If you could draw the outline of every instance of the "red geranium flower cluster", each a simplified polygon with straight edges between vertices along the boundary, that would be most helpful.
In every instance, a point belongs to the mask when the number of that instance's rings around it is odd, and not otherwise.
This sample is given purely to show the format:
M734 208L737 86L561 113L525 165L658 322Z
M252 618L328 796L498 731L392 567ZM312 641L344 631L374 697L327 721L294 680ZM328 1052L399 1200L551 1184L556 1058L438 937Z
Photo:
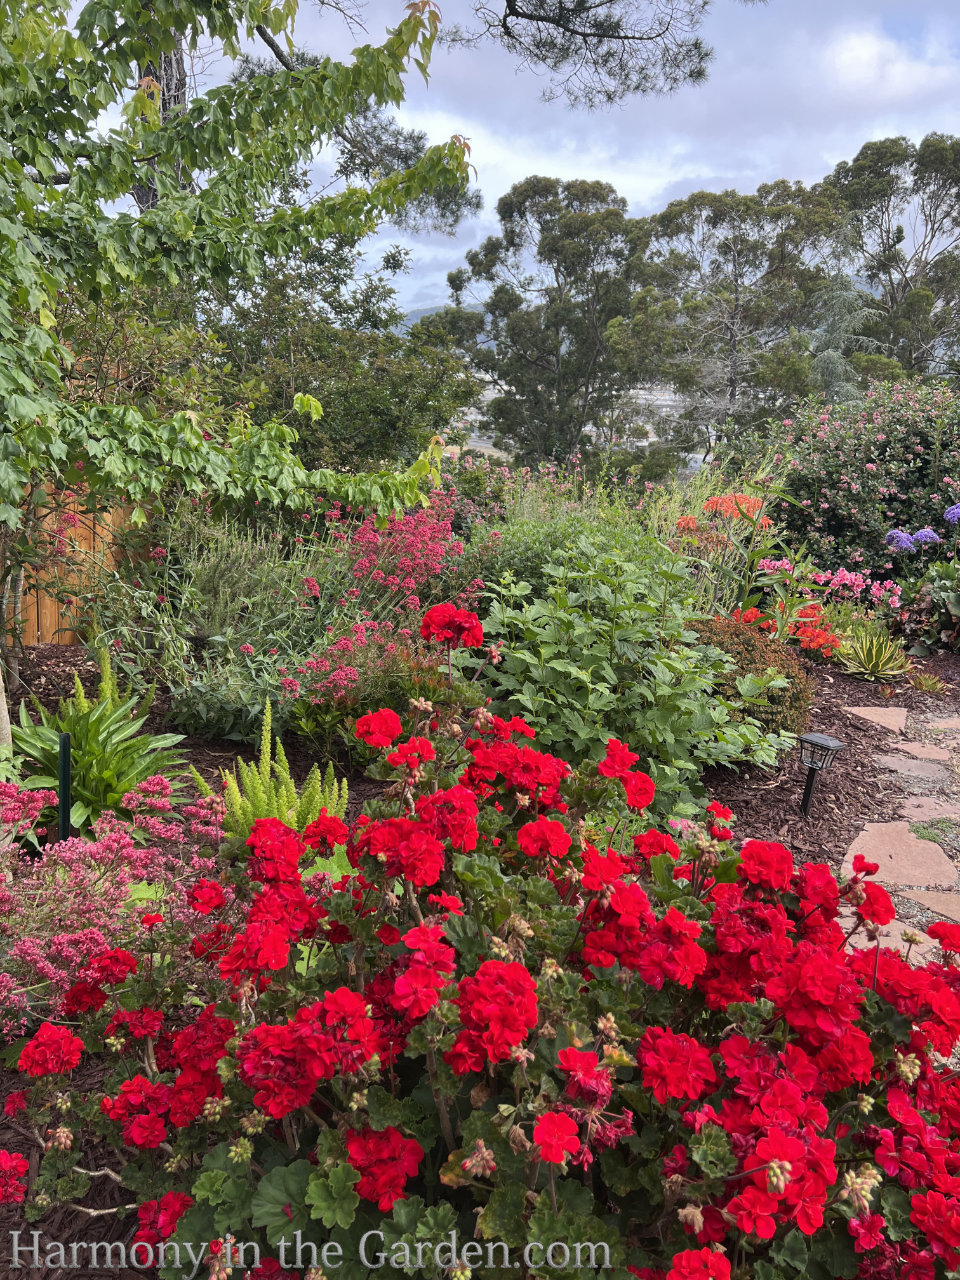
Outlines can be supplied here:
M463 647L474 648L481 646L484 641L482 626L476 614L449 603L443 603L430 608L424 615L419 632L423 639L434 641L451 649Z
M22 1180L29 1171L29 1161L18 1153L0 1149L0 1204L20 1204L24 1200L26 1188Z
M72 1070L79 1064L84 1045L82 1040L64 1027L45 1022L23 1048L18 1061L18 1069L33 1077L63 1074Z
M404 1189L407 1180L417 1174L424 1152L420 1144L413 1139L405 1138L395 1127L390 1126L378 1132L368 1128L361 1131L349 1130L345 1139L349 1163L362 1175L356 1186L357 1195L375 1203L382 1212L390 1212L395 1202L406 1197Z
M481 964L475 975L461 978L454 1004L458 1007L463 1028L454 1045L444 1056L457 1075L483 1070L486 1063L497 1063L509 1058L513 1048L523 1042L537 1021L536 983L522 964L490 960Z

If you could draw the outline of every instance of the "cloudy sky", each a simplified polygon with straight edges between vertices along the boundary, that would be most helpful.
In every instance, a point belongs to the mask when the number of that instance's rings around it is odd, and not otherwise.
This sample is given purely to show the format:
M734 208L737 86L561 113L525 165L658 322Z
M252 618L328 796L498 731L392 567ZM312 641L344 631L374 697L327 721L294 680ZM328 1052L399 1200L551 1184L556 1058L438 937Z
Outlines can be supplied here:
M462 226L456 237L422 236L405 240L390 230L378 239L382 244L405 242L412 251L412 271L396 283L401 300L409 309L446 302L445 273L462 263L464 251L496 231L495 202L513 183L532 174L607 180L627 199L634 215L656 211L671 199L699 189L755 189L758 184L781 177L815 181L869 140L901 133L918 140L932 130L960 135L960 13L955 0L770 0L761 6L714 0L702 33L716 53L707 83L663 98L635 98L614 109L593 113L542 100L543 81L494 45L436 51L428 86L413 72L401 118L437 142L457 132L469 137L486 210ZM352 35L337 17L303 0L295 36L300 46L342 57L364 39L378 40L403 12L403 0L367 0L363 14L368 36ZM470 17L470 0L440 0L445 19L452 23Z

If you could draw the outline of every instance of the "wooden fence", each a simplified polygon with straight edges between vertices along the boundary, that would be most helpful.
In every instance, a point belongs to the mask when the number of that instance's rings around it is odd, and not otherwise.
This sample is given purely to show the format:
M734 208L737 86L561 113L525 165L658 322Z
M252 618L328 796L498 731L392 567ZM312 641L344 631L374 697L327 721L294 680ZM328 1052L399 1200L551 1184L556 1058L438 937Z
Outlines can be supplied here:
M41 643L74 644L79 642L78 634L69 627L69 612L55 597L44 590L44 584L63 579L40 572L35 579L28 575L24 586L21 623L24 646ZM110 556L116 530L125 526L128 513L124 508L117 508L112 511L95 516L82 513L79 525L67 532L68 539L78 550L81 563L88 559L91 563ZM12 624L12 607L8 611L8 624Z

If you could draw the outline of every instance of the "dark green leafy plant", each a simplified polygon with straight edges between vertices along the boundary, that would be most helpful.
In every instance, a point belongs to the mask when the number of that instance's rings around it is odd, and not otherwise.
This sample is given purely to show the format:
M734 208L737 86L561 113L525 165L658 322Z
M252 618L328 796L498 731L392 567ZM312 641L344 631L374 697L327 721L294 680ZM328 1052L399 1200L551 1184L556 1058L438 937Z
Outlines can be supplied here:
M40 724L34 724L24 703L20 706L19 725L12 728L15 757L29 789L57 789L60 734L71 734L72 798L70 826L83 831L105 810L124 813L123 797L148 777L180 771L184 762L172 749L183 738L176 734L155 735L140 733L148 715L151 696L139 705L136 696L122 696L105 652L101 656L101 679L98 696L93 702L88 699L77 676L74 695L60 702L57 712L51 712L35 701Z
M600 760L608 736L629 742L657 784L657 816L681 816L695 811L695 797L704 795L700 774L709 765L735 765L746 760L771 766L793 739L764 731L752 708L765 705L768 688L779 687L781 676L749 673L739 679L735 698L723 693L731 661L718 650L699 647L689 619L694 612L688 594L690 575L683 559L651 540L645 559L626 559L609 541L580 539L570 551L543 570L551 585L543 598L536 598L528 583L509 579L489 595L491 607L483 626L490 640L503 640L501 662L485 670L480 683L492 699L491 710L503 716L523 715L534 728L544 750L562 750L578 761ZM465 666L478 665L481 659L467 655L461 659Z
M899 625L909 646L907 653L922 657L937 648L960 649L960 560L938 561L931 565L925 574L904 600L904 607L900 614Z
M807 728L812 697L811 688L795 655L783 644L767 637L756 628L731 619L716 618L692 624L703 645L715 647L730 657L735 665L716 685L717 691L732 701L740 697L740 686L745 676L764 677L771 672L779 678L779 683L769 683L766 690L766 706L755 702L749 712L768 732L800 734Z

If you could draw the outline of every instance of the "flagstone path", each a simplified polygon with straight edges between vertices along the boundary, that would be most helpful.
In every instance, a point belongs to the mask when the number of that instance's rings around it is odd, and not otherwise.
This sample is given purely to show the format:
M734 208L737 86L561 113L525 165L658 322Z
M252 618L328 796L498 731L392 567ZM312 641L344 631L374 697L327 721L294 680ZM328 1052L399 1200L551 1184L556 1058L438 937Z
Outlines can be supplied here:
M880 866L876 879L890 892L897 911L896 919L880 930L881 945L908 951L912 961L937 958L940 948L924 935L926 928L938 918L960 923L960 716L926 716L891 707L845 707L846 713L887 731L889 737L874 760L892 774L901 792L896 820L867 823L848 849L842 868L844 876L852 875L853 858L859 854ZM851 945L874 946L861 930L851 937ZM855 921L851 910L840 917L849 929Z

